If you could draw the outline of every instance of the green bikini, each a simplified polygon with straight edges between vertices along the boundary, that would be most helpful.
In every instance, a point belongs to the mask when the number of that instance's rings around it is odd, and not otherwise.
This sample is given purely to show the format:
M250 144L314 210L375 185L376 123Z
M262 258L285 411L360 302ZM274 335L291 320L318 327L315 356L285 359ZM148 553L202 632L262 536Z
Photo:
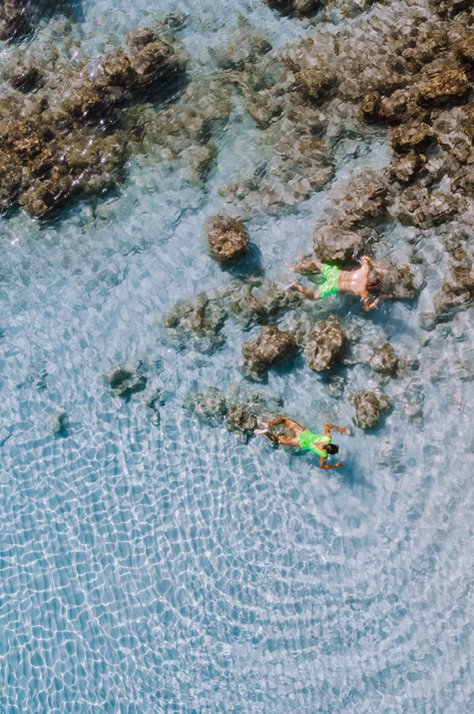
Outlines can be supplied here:
M332 438L321 434L313 433L309 430L306 430L297 435L297 440L301 449L311 451L324 458L328 456L327 452L315 446L313 442L328 444L332 442Z
M329 264L323 264L320 271L320 274L323 280L319 287L319 294L321 298L328 297L337 294L339 291L339 279L340 269L338 266Z

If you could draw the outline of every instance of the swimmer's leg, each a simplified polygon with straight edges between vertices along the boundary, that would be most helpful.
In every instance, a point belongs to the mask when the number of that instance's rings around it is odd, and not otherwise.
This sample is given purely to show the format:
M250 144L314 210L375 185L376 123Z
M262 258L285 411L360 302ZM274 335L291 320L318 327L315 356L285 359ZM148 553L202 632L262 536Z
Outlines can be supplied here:
M298 264L288 267L294 272L320 272L323 266L321 262L317 260L308 260L303 263Z
M290 291L290 289L298 291L306 297L312 300L316 300L320 298L320 293L318 289L314 290L309 290L311 289L305 287L298 283L292 283L285 288Z

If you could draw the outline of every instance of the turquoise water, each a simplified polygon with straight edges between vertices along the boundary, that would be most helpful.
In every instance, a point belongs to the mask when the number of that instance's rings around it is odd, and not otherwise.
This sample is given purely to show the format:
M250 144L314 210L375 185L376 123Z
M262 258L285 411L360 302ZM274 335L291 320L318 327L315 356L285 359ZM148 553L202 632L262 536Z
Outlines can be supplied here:
M209 356L191 346L178 351L160 326L163 314L179 299L226 285L231 277L209 259L203 237L203 220L223 207L217 188L253 162L251 147L258 133L236 98L234 113L216 138L218 160L205 185L200 186L142 156L131 160L123 190L99 203L76 205L56 222L42 227L22 213L0 220L0 380L3 405L0 424L0 713L193 712L463 713L474 709L470 663L472 543L472 311L463 311L428 332L423 325L447 266L441 246L444 227L422 234L391 223L378 247L379 257L419 258L424 287L418 301L388 304L367 317L349 297L329 305L354 334L363 334L346 361L331 377L318 377L297 360L292 369L273 371L257 391L284 399L285 412L317 429L325 420L352 427L352 436L339 439L346 468L328 474L317 469L311 456L273 448L263 439L242 443L234 434L196 422L182 407L188 392L242 384L240 345L257 331L226 322L226 345ZM173 11L190 15L180 37L189 54L192 77L215 72L212 44L224 44L244 14L252 27L265 29L277 47L309 32L307 24L280 17L259 1L115 2L82 2L82 20L71 27L84 52L100 53L130 29ZM266 277L288 282L285 264L308 250L316 220L327 213L339 186L358 166L384 167L391 154L382 135L340 143L335 183L290 213L270 217L260 213L247 225ZM388 339L402 357L419 360L419 369L407 369L384 386L395 406L377 431L365 434L354 425L350 395L378 381L365 362L373 346ZM149 380L146 391L124 402L114 397L103 376L116 364L144 364ZM41 47L60 32L64 17L46 20L30 43ZM68 414L68 436L55 436L52 422L60 411ZM145 403L159 390L162 403L158 425Z

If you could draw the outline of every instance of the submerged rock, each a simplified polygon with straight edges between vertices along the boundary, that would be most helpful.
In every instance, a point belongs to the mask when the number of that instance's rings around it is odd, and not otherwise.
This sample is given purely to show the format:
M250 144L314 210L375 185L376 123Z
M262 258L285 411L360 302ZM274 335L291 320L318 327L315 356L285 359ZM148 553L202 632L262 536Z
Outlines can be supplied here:
M361 235L355 232L335 224L325 224L316 228L314 238L314 251L319 260L326 263L330 263L341 264L353 261L361 255L363 247L363 239Z
M346 336L344 331L336 318L331 316L326 319L316 322L304 338L304 354L308 367L312 370L318 372L325 371L331 368L342 355L346 340Z
M23 37L29 34L32 29L28 15L28 0L4 0L0 6L0 40L11 40Z
M273 325L268 325L261 328L260 334L254 339L243 344L242 351L244 359L244 368L247 374L253 378L257 378L271 366L276 363L280 363L293 357L297 349L295 339L291 333L284 331Z
M361 391L354 396L353 399L355 410L356 421L359 427L363 429L370 429L375 427L380 421L381 417L381 413L389 408L390 402L387 396L383 393L378 393L370 391Z
M381 264L385 271L380 275L381 280L377 291L387 299L394 299L399 300L415 298L418 294L421 286L421 280L419 276L414 273L410 265L404 264L397 264L386 261Z
M315 13L322 5L321 0L264 0L270 7L279 11L284 14L294 14L298 16L306 16Z
M117 184L123 177L122 169L128 154L128 137L125 129L116 124L126 105L137 99L145 87L155 87L184 69L184 62L169 44L158 39L149 31L144 32L143 43L129 42L128 49L117 49L102 58L99 69L94 75L84 75L79 67L62 67L62 82L54 72L45 76L43 89L38 89L33 97L21 97L17 93L0 97L0 210L7 211L21 204L32 217L45 218L60 208L74 196L103 192ZM9 75L18 88L28 89L33 81L38 88L39 77L37 68L26 69L21 65L16 69L10 66Z
M216 425L223 422L227 412L227 405L224 393L220 390L216 388L209 388L206 392L200 393L193 393L188 395L185 402L185 407L197 416L201 420L211 425Z
M53 433L59 437L68 437L68 416L66 412L59 412L53 417L52 424Z
M399 363L399 359L396 354L392 346L388 343L384 343L381 347L375 348L370 359L370 364L374 371L390 375L394 375L397 371Z
M147 377L136 370L133 370L119 365L113 368L106 376L114 395L125 399L137 392L143 391L146 387L147 381Z
M196 342L195 346L204 351L209 351L222 344L223 339L220 333L226 318L226 313L222 306L220 299L211 299L204 293L200 293L194 301L178 302L171 311L166 314L163 320L164 326L172 330L180 342L186 343L190 338Z
M8 66L3 73L6 80L13 88L25 93L30 92L41 87L44 82L44 73L42 69L34 63L28 62L19 62L19 63Z
M468 250L466 234L459 231L452 234L446 242L446 247L451 259L450 272L443 282L441 289L434 301L437 320L444 319L457 309L471 304L474 298L474 253Z
M242 221L229 216L217 215L208 219L206 226L207 240L210 254L216 261L225 265L231 264L246 254L248 250L249 241L247 232Z
M303 300L297 291L288 291L283 289L274 282L268 282L260 278L250 278L244 281L239 281L226 290L223 296L223 302L229 314L235 316L243 325L248 326L253 323L264 324L273 321L282 312L300 305Z

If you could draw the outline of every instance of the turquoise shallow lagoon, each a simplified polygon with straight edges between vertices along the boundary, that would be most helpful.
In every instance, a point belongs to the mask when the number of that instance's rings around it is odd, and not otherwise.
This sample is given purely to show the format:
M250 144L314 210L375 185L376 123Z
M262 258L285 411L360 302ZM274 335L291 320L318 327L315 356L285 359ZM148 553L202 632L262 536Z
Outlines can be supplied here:
M131 158L121 190L99 201L76 203L58 219L42 225L20 212L0 220L0 706L4 714L256 712L459 714L474 710L470 653L472 612L473 310L463 310L429 330L424 321L447 268L439 228L421 240L412 229L393 223L377 247L377 256L407 260L407 234L422 261L423 290L416 301L389 303L368 316L351 297L334 299L330 309L378 344L388 339L399 353L420 363L385 385L394 407L376 431L365 433L355 426L349 396L375 382L363 348L329 377L319 377L298 360L289 368L272 371L257 392L283 399L285 412L317 430L326 421L352 427L352 436L339 439L345 469L321 472L310 455L272 448L263 438L244 443L227 430L200 423L182 407L188 392L242 385L241 345L258 331L227 321L224 347L205 355L191 344L179 350L163 331L162 317L179 299L224 286L232 277L209 259L203 233L205 217L222 209L218 188L258 158L257 130L236 97L233 114L216 136L217 162L201 186L144 154ZM169 12L189 15L179 37L188 52L190 77L216 72L212 46L224 45L243 17L277 47L313 31L307 22L279 16L258 0L120 1L83 1L70 27L79 51L97 56L129 31ZM288 283L285 261L295 261L310 247L315 222L329 209L330 194L356 167L384 167L391 158L383 133L365 139L352 136L339 144L334 182L295 208L271 215L258 213L246 224L265 277ZM115 397L103 377L115 364L147 365L148 389L125 402ZM42 47L60 38L61 17L45 20L30 42ZM60 411L68 414L68 436L54 435L52 422ZM158 424L145 403L158 390L162 400ZM3 60L13 50L3 46Z

